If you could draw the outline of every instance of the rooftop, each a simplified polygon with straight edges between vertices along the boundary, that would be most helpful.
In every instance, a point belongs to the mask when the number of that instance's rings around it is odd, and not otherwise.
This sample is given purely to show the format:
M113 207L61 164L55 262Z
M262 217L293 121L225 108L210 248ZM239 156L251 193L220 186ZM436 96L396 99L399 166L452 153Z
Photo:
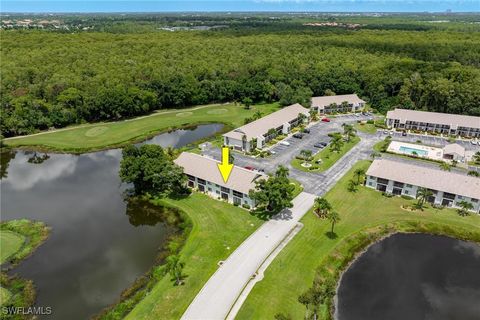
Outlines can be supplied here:
M260 178L267 178L268 176L264 174L243 168L238 166L234 166L227 183L224 182L217 166L220 162L214 159L188 152L183 152L174 162L178 165L184 168L184 173L212 182L221 186L229 188L243 193L248 194L249 190L254 189L255 185L254 181Z
M453 126L458 126L476 128L480 128L480 117L471 116L463 115L432 112L421 111L405 109L397 109L387 112L387 118L399 119L402 124L407 120L427 123L440 124L445 124Z
M454 172L444 171L437 169L386 159L380 159L373 162L367 171L367 175L418 186L459 195L466 196L471 198L480 199L480 178L469 176Z
M454 144L449 144L444 147L443 150L444 154L450 154L455 153L460 155L464 155L465 153L465 148L459 144L453 143Z
M296 118L300 112L301 113L308 115L309 110L305 108L301 105L297 103L283 108L279 110L257 120L247 124L227 133L224 136L235 139L241 140L243 135L246 135L248 141L252 139L252 138L256 138L268 132L268 130L272 128L276 128Z
M351 104L365 103L365 101L361 99L355 94L346 94L346 95L324 96L316 97L312 97L312 106L315 107L323 107L328 106L333 103L339 105L343 102L353 103Z

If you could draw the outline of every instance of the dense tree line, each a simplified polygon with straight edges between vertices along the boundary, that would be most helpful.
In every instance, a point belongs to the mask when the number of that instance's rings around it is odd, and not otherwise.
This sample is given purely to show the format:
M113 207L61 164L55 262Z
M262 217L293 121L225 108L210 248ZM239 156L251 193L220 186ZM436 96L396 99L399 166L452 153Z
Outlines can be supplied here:
M204 32L149 32L116 34L100 32L70 34L36 31L1 31L1 127L3 136L26 134L45 129L77 123L119 119L147 113L155 109L181 107L215 102L242 101L247 98L254 102L280 101L283 105L298 102L308 104L309 95L323 95L327 89L340 94L356 92L382 113L396 106L434 111L480 115L480 59L480 34L436 30L425 32L389 30L326 31L317 30L262 32L260 27L250 31L221 30Z

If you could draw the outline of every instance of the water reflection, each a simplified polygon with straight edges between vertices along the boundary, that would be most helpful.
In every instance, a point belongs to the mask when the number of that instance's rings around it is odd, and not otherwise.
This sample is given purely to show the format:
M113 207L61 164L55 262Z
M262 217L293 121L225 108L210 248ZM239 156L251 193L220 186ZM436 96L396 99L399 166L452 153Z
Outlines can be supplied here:
M411 319L444 320L451 319L474 320L480 319L480 253L480 245L445 237L416 234L397 234L371 246L345 273L341 281L338 292L338 310L337 319L342 320Z
M1 220L7 220L23 218L42 221L53 228L50 237L32 256L21 263L11 272L33 281L37 289L37 306L52 306L54 314L47 319L85 319L117 300L121 292L137 278L149 269L168 237L178 231L174 225L167 223L173 221L167 209L156 211L154 207L142 202L124 202L125 185L121 183L118 174L121 151L117 149L80 155L58 154L49 154L49 158L37 154L43 161L29 161L35 154L21 151L9 153L1 158ZM183 130L161 135L164 139L148 141L166 146L175 141L173 146L178 147L204 137L222 125L206 125L193 130Z

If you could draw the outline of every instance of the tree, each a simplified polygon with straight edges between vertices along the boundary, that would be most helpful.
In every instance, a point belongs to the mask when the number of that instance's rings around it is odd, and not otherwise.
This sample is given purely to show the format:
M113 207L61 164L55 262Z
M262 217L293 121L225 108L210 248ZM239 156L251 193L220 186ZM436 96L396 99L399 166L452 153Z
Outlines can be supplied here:
M357 186L358 188L358 184L357 182L353 180L349 180L348 184L347 189L349 192L355 192L358 190Z
M327 96L335 96L336 94L335 92L330 89L326 89L324 92L324 95Z
M381 156L381 154L379 152L375 151L370 154L370 158L373 160L375 160L375 158L377 158Z
M478 171L474 170L470 170L469 172L468 170L468 175L470 176L479 177L480 175L480 173Z
M318 121L318 112L315 111L315 110L311 110L309 111L310 115L312 121Z
M244 104L244 108L248 110L251 108L251 104L253 103L252 99L248 97L246 97L242 99L242 103Z
M449 163L443 162L439 165L439 166L441 170L447 171L451 171L451 165L447 164Z
M344 134L345 137L347 142L348 142L352 139L351 138L355 137L356 133L356 129L352 126L354 125L347 124L343 124Z
M300 154L302 158L306 161L310 161L313 153L311 150L307 149L304 149L300 151Z
M175 254L174 254L167 257L165 267L165 272L171 274L169 275L173 278L170 280L174 281L174 286L181 285L185 276L183 273L183 269L185 265L185 263L181 262L180 259L179 255Z
M314 203L314 212L318 217L323 219L327 217L332 207L328 200L322 197L316 197Z
M280 166L275 173L275 174L267 179L260 179L255 181L255 189L249 191L249 197L255 201L259 207L265 207L270 212L276 213L287 207L292 207L293 194L295 186L291 184L288 178L288 170L286 167Z
M330 145L330 149L335 152L340 152L344 144L342 137L340 133L335 133L332 135L332 139Z
M164 149L165 154L170 160L174 160L178 155L179 154L179 150L175 148L171 147L173 146L169 146Z
M334 228L337 223L341 220L340 215L335 211L330 211L327 217L331 224L331 229L330 233L333 234L334 234Z
M423 208L423 205L428 198L433 195L433 192L427 188L421 187L417 190L416 198L418 199L417 205L419 208Z
M253 119L256 120L260 119L262 116L262 115L261 111L257 110L253 115Z
M183 169L175 164L170 157L166 155L162 147L155 145L143 145L139 147L131 145L124 148L122 152L123 156L120 166L120 177L123 182L132 183L136 194L158 194L177 193L185 190L186 177L183 173Z
M471 210L474 208L473 204L464 200L461 201L457 204L461 207L458 209L458 214L461 216L465 216L469 215L469 210Z
M357 168L354 172L354 175L357 179L357 184L360 184L360 179L364 176L366 172L365 169L361 168Z
M475 163L476 164L480 164L480 151L477 151L473 156L473 160Z

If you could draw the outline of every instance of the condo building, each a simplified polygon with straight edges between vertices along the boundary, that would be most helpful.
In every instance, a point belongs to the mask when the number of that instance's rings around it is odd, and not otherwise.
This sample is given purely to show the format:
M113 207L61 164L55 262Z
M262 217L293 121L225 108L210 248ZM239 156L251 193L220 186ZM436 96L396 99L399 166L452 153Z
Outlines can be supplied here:
M459 208L459 202L464 201L471 203L473 206L472 212L480 213L480 178L469 176L461 173L445 171L428 167L424 165L413 164L397 161L385 159L380 159L373 162L367 171L365 185L376 190L395 195L401 195L416 198L417 192L419 188L428 188L433 194L426 200L435 205L439 205L448 207Z
M419 111L404 109L397 109L387 112L386 121L386 125L390 128L438 133L450 135L456 135L466 137L480 137L480 117L432 112Z
M265 146L265 144L279 134L288 134L291 130L293 128L299 125L304 121L310 117L309 110L298 104L293 104L250 123L229 132L223 135L224 139L224 145L233 147L234 149L242 151L251 151L256 148L261 149Z
M321 114L342 113L358 112L364 107L366 102L358 97L356 94L349 94L345 95L325 96L316 97L312 97L311 102L311 108L312 110Z
M243 206L255 207L255 201L249 197L249 191L255 188L255 180L269 178L265 174L240 167L234 166L227 182L225 183L221 175L217 166L220 162L211 158L196 154L187 152L183 152L174 162L183 168L188 179L187 182L188 186L217 199L222 199L230 203Z

